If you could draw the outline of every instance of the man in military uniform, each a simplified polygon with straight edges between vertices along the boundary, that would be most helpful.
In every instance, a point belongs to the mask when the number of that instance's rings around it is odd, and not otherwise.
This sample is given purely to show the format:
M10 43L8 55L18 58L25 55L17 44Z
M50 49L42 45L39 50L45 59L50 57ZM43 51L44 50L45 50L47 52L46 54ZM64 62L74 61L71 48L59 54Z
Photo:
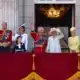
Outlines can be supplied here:
M10 48L12 40L12 31L8 30L7 28L7 24L8 23L4 22L2 24L2 30L0 30L0 51L3 51L1 52L6 51L10 51Z
M37 33L33 32L31 33L33 33L32 36L33 37L35 41L34 42L34 48L35 46L34 50L36 53L40 53L45 52L46 42L47 44L47 39L45 35L44 28L42 27L38 27Z

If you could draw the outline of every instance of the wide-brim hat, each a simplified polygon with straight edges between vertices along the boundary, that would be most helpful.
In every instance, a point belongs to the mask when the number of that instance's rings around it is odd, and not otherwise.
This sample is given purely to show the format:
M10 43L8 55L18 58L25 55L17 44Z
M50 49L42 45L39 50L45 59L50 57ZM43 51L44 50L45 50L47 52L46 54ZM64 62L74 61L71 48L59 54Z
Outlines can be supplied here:
M51 28L50 31L50 33L55 32L58 30L55 28Z
M70 30L71 32L77 29L75 27L71 27Z

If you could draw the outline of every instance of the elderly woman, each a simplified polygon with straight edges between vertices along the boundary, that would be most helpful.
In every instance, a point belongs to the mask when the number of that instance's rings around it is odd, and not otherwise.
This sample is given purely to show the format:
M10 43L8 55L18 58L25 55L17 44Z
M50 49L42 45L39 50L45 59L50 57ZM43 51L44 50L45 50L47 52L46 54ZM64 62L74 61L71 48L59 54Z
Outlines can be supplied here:
M51 28L50 32L49 33L50 37L48 38L47 51L49 53L60 53L61 52L60 39L62 39L64 37L63 32L62 34L59 28Z
M19 32L15 34L14 38L12 39L16 41L17 37L20 36L22 37L22 43L25 44L25 49L27 52L28 46L28 36L25 32L25 27L24 26L20 26L19 28Z
M80 44L79 36L76 36L76 31L75 33L76 29L77 28L73 27L70 29L71 34L71 38L70 36L68 40L69 49L70 47L70 52L79 52L79 48Z

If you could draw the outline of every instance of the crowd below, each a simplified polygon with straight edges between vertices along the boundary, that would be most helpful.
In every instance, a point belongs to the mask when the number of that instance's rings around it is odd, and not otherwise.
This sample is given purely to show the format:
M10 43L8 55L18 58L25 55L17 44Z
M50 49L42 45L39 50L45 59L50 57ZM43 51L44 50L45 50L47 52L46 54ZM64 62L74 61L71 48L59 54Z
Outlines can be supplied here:
M60 43L60 40L64 38L64 35L59 28L54 28L56 27L50 28L50 29L47 36L46 34L45 36L45 31L43 27L38 27L37 32L31 32L31 35L34 40L32 45L30 46L33 46L32 52L33 50L36 54L36 52L39 53L37 52L42 53L44 52L49 53L61 53L62 51ZM8 51L15 52L15 53L18 52L27 52L28 50L28 44L29 38L28 40L29 35L25 32L25 26L21 25L23 26L19 26L17 34L16 32L14 36L11 35L13 34L11 30L8 29L7 24L8 23L4 22L2 24L2 30L0 30L0 52ZM71 27L70 29L71 35L68 39L68 45L70 54L71 53L79 53L80 51L80 40L79 36L76 35L76 27Z

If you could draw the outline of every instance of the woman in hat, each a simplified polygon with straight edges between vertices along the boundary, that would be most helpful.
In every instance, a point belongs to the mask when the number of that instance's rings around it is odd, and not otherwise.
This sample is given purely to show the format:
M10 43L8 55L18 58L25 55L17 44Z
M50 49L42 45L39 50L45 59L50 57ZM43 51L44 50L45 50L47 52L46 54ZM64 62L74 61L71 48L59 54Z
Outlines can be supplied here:
M60 39L62 39L64 37L63 32L62 34L59 28L51 28L50 32L49 33L50 37L48 38L47 51L49 53L60 53L61 52Z
M77 28L73 27L70 29L71 35L72 36L68 38L68 43L70 51L71 52L79 52L79 51L80 41L79 43L80 39L79 41L79 36L76 36L76 31L75 33L76 29Z

